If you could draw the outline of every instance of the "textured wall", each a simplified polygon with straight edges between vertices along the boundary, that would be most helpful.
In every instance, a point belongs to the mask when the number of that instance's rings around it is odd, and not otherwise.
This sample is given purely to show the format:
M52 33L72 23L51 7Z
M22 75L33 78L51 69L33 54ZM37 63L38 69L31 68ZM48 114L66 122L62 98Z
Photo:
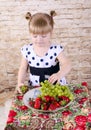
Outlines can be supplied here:
M25 18L24 15L25 17L26 12L30 11L33 14L37 12L45 12L49 14L50 10L54 10L58 13L56 17L54 17L55 23L55 29L53 35L53 41L62 44L65 48L65 53L71 58L73 66L73 68L67 77L70 84L71 83L79 83L83 81L87 81L89 85L90 88L91 84L91 1L89 0L0 0L0 90L2 90L5 88L11 87L15 87L17 83L17 76L18 70L20 63L21 54L20 53L20 49L22 45L32 42L28 31L28 23Z

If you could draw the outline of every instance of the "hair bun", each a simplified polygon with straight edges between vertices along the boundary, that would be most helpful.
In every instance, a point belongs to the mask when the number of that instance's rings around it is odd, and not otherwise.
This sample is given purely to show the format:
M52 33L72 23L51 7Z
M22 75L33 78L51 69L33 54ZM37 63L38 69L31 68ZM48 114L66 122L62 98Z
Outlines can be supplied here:
M29 12L28 11L25 17L27 20L31 20L31 13Z
M50 11L51 18L52 17L56 16L56 12L54 10Z

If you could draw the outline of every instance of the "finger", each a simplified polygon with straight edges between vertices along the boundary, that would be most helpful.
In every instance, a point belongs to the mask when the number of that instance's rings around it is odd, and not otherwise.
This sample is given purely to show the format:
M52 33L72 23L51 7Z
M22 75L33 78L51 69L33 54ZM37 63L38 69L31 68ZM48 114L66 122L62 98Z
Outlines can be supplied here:
M59 81L57 80L53 82L53 86L54 85Z

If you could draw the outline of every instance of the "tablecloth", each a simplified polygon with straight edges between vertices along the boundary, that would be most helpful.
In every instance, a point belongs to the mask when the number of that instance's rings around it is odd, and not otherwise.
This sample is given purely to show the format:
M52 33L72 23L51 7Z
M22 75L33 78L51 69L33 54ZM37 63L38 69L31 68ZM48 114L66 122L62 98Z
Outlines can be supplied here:
M82 82L84 83L76 84L75 85L73 84L69 85L70 88L73 93L75 98L74 99L71 104L64 109L58 111L54 113L44 113L36 111L34 111L26 106L25 105L23 102L23 94L18 94L18 93L14 95L12 102L11 108L9 112L8 117L6 124L5 130L91 130L91 105L89 93L87 84L85 83L87 82Z

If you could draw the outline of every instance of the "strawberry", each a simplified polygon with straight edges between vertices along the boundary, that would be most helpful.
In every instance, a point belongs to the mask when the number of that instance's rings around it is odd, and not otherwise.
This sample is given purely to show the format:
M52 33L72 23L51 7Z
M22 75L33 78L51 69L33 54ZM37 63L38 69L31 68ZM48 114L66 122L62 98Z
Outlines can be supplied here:
M44 100L47 102L48 102L52 99L51 98L48 94L47 96L44 96Z
M60 104L56 101L55 100L54 104L56 107L56 108L60 107Z
M41 106L42 111L43 110L47 110L48 106L47 103L43 103Z
M39 97L36 98L37 101L41 101L41 98Z
M50 100L52 101L55 101L56 100L52 95Z
M56 108L56 107L54 103L51 103L48 109L49 110L55 110Z
M81 115L79 115L75 117L75 121L78 126L82 126L85 127L86 126L87 118L88 117Z
M37 97L34 104L34 108L36 109L40 109L41 103L41 98Z
M29 101L29 105L33 107L34 106L34 102L35 101L31 100Z
M68 103L70 100L68 97L64 96L59 96L59 99L64 100Z

